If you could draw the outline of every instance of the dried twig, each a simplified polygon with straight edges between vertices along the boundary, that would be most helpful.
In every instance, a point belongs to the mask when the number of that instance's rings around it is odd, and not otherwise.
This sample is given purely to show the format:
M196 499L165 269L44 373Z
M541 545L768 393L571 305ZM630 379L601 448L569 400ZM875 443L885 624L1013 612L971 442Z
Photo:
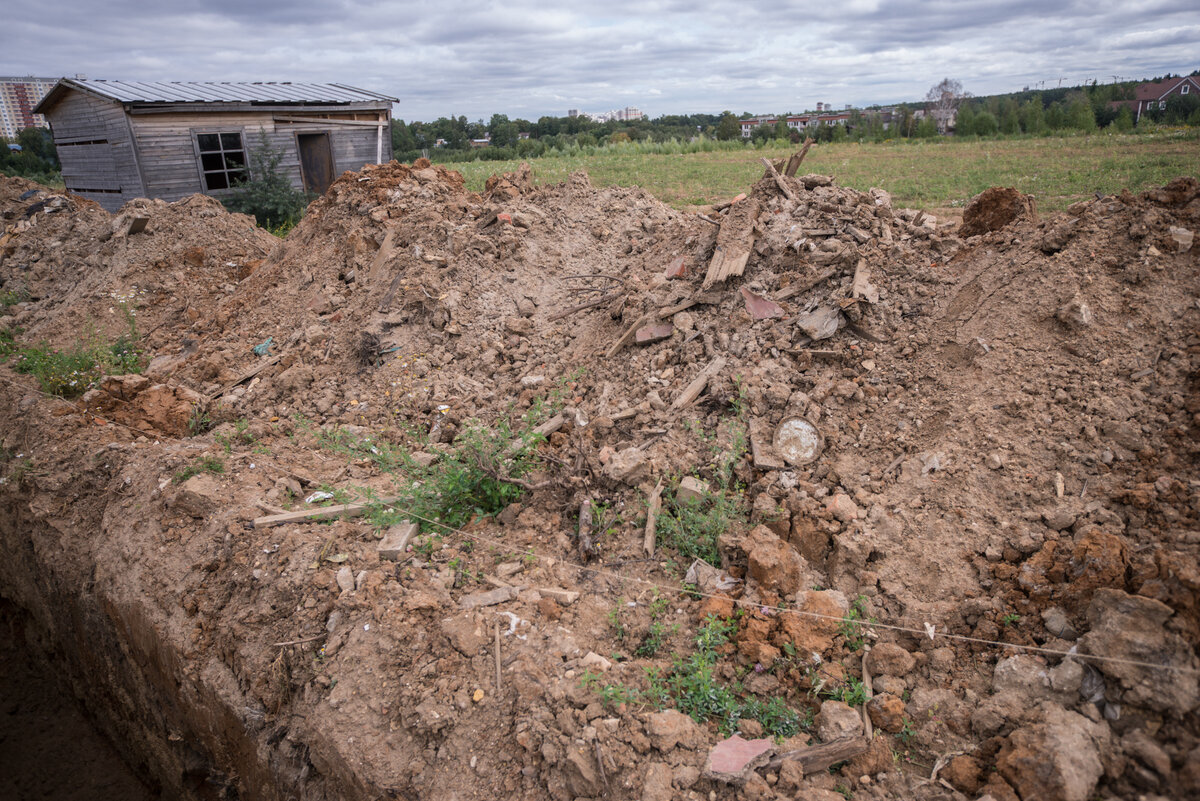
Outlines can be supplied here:
M583 303L578 304L562 311L556 313L546 319L551 322L564 318L580 311L598 306L617 299L622 296L624 290L618 290Z
M295 640L273 643L271 647L283 647L297 645L315 641L323 638L328 635L322 634Z

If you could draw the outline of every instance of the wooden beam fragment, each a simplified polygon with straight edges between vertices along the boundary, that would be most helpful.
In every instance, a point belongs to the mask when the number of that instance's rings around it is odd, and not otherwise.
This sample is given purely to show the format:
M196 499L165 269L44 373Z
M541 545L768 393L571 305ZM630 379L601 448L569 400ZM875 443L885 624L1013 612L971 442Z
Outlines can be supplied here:
M663 483L660 478L652 492L647 505L647 521L645 526L643 547L647 557L653 557L656 546L656 536L657 514L661 511Z
M395 226L388 229L384 239L372 262L368 277L368 281L369 285L376 285L382 276L383 268L393 252L394 246Z
M804 159L814 142L813 138L807 138L801 150L790 158L785 168L784 175L788 177L795 177L801 163Z
M762 206L756 197L751 196L735 205L723 221L717 237L717 244L702 286L702 290L707 290L714 284L722 282L729 278L743 274L752 250L755 237L755 225Z
M766 168L768 176L770 175L778 187L789 200L796 201L797 199L794 191L785 182L782 177L771 162L764 157L759 159Z
M281 525L289 523L310 522L332 519L345 519L363 515L371 508L378 505L387 505L399 501L399 496L378 499L372 502L360 502L327 506L315 509L277 514L256 518L252 522L253 527L258 528Z
M682 409L694 401L703 392L709 381L723 369L726 363L724 357L717 357L699 373L697 377L685 388L672 404L672 409Z
M799 763L805 775L811 775L827 769L832 765L845 761L866 752L871 741L864 737L840 738L826 743L777 754L768 761L767 766L769 770L778 770L785 761L794 761Z

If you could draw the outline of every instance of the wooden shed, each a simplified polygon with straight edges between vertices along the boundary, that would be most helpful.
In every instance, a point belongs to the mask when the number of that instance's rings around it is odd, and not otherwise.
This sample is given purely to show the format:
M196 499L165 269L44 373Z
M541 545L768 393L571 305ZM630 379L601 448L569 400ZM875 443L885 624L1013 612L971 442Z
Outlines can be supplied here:
M239 181L251 178L252 153L264 143L283 154L279 166L295 188L322 193L340 172L391 160L390 113L395 98L339 84L282 83L138 82L74 79L61 79L34 109L48 119L54 136L66 189L114 211L133 197L151 197L173 201L198 192L222 198Z

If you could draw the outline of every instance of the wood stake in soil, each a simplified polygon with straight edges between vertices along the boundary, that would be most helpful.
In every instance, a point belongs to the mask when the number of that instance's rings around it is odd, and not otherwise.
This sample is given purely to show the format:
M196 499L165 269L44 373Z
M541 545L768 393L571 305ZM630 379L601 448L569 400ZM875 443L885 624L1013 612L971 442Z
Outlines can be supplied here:
M725 367L725 358L718 357L706 366L701 372L683 391L672 404L672 409L678 410L685 407L694 401L703 392L709 381Z
M496 690L498 697L502 687L502 682L501 635L499 621L495 621L495 672Z
M807 138L801 150L790 158L784 170L784 175L788 177L794 177L801 163L814 143L814 139Z
M594 552L594 547L591 534L593 523L591 499L585 499L580 506L577 548L582 561L589 561Z
M656 543L656 535L657 515L661 509L663 484L661 478L657 483L648 501L647 514L647 520L645 528L643 548L648 557L652 557L655 551Z
M759 160L765 165L767 172L772 178L778 187L789 200L796 201L797 199L794 191L785 182L783 178L769 160L764 157Z

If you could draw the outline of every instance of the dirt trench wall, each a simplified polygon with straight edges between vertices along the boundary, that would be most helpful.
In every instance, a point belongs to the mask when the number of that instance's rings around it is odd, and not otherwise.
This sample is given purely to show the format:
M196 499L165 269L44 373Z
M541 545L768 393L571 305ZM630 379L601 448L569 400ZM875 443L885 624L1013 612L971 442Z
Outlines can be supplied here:
M352 785L310 774L291 743L264 730L264 713L257 701L244 694L227 666L213 656L200 663L189 657L188 632L127 574L146 569L143 557L150 547L144 538L155 525L138 526L110 500L119 499L122 470L136 469L138 458L105 449L90 468L74 472L58 471L52 466L16 486L4 485L0 500L0 582L6 596L31 616L38 632L36 657L66 678L104 734L119 747L125 760L166 797L203 800L222 798L258 799L356 797ZM23 436L39 442L46 434L36 408L28 404ZM19 388L1 385L0 406L17 409ZM336 772L337 761L326 762Z

